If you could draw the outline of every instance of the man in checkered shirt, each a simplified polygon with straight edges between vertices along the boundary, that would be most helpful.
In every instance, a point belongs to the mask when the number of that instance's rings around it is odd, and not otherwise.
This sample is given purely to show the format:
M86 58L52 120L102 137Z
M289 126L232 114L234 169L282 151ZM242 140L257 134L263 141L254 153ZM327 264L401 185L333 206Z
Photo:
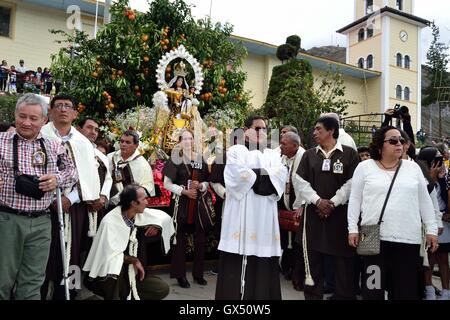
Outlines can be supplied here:
M26 94L19 99L16 105L15 118L16 132L10 132L0 133L0 271L0 300L8 300L16 283L15 297L17 300L40 299L40 289L45 277L45 271L49 253L51 234L51 226L49 208L54 200L54 192L57 187L64 188L71 187L79 179L73 163L66 153L64 147L43 137L40 132L41 128L47 121L47 105L39 96L32 94ZM39 177L39 189L45 192L42 198L38 200L32 197L16 191L16 178L17 174L25 174ZM14 141L17 141L17 150L18 170L14 170Z

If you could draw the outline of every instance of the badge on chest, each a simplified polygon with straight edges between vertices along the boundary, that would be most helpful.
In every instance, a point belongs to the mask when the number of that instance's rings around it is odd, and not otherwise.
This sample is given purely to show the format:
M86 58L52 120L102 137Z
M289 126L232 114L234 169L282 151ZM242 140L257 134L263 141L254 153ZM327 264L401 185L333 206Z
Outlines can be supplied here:
M336 174L343 174L343 165L340 161L339 158L333 165L333 173Z
M327 172L329 172L331 169L331 160L329 159L324 159L323 162L322 167L322 171Z
M343 167L343 163L338 159L332 166L331 159L324 159L323 162L322 167L322 171L325 172L330 172L332 168L332 172L335 174L343 174L344 170Z
M32 155L32 166L44 166L44 165L46 161L46 154L41 150L37 151Z

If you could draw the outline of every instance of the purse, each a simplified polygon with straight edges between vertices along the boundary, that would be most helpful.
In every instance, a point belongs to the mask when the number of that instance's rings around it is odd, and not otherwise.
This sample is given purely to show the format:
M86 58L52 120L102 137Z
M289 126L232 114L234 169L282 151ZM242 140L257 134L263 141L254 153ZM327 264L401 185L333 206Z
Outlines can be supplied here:
M356 250L359 255L364 256L371 256L380 254L380 227L386 206L394 183L397 176L403 160L400 160L398 166L391 183L386 198L384 202L379 220L377 224L371 225L359 225L359 241Z
M42 199L45 194L45 192L39 189L39 185L40 181L38 176L34 175L23 174L19 174L18 165L18 137L16 134L13 139L13 153L14 161L15 183L15 191L20 194L38 200ZM46 151L42 138L40 141L41 147L45 155L46 155ZM47 169L47 155L45 158L45 162L44 164L46 173Z
M295 217L295 211L282 210L278 210L278 214L280 229L286 231L297 232L299 228L300 222L300 216L297 220ZM301 209L303 212L303 207Z

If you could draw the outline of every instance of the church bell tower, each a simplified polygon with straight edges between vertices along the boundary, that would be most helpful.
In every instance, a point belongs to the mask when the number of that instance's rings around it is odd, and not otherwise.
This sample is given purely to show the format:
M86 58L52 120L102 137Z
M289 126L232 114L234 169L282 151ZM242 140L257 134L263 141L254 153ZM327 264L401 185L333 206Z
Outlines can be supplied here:
M369 110L373 112L384 112L387 108L392 108L397 104L408 107L411 115L413 128L417 131L421 126L421 51L421 32L423 28L429 26L430 22L414 15L414 0L355 0L354 22L337 31L347 36L347 63L361 68L382 72L381 81L379 86L380 102L379 110Z

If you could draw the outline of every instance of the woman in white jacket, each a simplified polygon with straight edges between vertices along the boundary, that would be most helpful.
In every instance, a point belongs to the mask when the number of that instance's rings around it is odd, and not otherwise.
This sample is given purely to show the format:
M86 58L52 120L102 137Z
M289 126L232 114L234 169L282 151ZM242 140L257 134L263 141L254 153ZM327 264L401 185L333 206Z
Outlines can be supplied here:
M380 227L381 249L379 255L363 257L364 265L362 280L362 294L364 299L376 299L383 300L387 290L389 299L396 300L419 300L418 280L419 262L419 252L422 239L422 221L426 228L426 239L433 252L437 249L437 227L432 202L427 189L426 182L420 168L414 161L402 161L401 167L394 183L384 214ZM361 225L373 225L378 223L386 195L401 158L405 141L398 130L393 127L383 127L374 134L370 148L371 160L360 163L354 172L348 210L349 246L357 247L359 241L358 222L361 216Z

